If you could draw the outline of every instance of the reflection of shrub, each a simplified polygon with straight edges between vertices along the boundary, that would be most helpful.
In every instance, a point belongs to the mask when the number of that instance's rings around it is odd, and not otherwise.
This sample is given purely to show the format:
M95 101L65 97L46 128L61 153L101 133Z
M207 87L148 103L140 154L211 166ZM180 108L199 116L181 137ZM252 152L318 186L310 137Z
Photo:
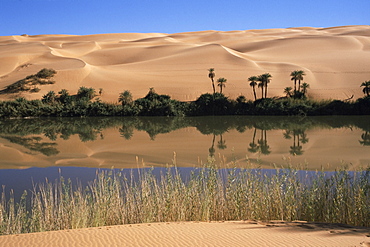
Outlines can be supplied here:
M11 136L3 136L1 137L10 141L10 142L18 144L32 151L34 151L39 152L47 156L51 156L56 155L60 152L54 147L57 145L56 143L42 142L42 138L38 137L31 137Z

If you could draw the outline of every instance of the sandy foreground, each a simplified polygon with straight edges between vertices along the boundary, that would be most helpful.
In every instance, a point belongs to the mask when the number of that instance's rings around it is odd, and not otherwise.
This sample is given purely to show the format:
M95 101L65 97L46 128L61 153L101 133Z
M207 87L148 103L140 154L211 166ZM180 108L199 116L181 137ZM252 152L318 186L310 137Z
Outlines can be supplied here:
M101 87L103 92L100 98L108 102L117 102L119 93L129 89L135 98L143 97L152 86L159 94L167 94L178 100L194 100L203 93L212 92L211 82L208 77L208 68L215 68L216 78L223 77L228 80L224 93L233 99L242 94L249 99L253 98L252 91L247 81L248 77L268 72L273 76L267 96L283 96L283 88L293 85L289 75L294 70L305 70L304 82L310 83L309 97L320 99L346 99L351 97L355 99L363 96L360 86L362 82L370 79L370 25L324 28L299 28L235 31L224 32L218 31L208 31L172 34L156 33L99 34L82 36L70 35L4 36L0 37L0 89L44 68L53 68L58 72L55 78L57 84L42 86L40 92L31 94L0 95L0 100L24 96L30 99L39 99L50 90L57 92L66 88L71 94L75 94L80 86L94 87L98 92Z
M124 246L337 246L370 246L370 229L329 224L317 223L295 222L290 223L278 221L267 222L245 221L231 221L227 222L186 222L154 223L111 226L37 233L4 236L0 236L0 246L7 246Z

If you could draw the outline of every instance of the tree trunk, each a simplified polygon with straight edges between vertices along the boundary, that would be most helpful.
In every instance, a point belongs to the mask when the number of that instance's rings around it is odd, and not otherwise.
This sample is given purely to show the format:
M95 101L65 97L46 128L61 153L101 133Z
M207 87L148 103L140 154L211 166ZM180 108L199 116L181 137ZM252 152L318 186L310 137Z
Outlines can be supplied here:
M266 82L265 89L265 98L267 98L267 84Z
M255 92L255 87L253 87L253 90L255 101L257 100L256 91Z
M264 87L262 86L261 88L262 94L261 98L263 99L264 97L264 89L263 91Z
M296 78L294 81L294 94L297 90L296 89Z
M215 89L214 80L215 79L211 78L212 82L213 92L214 95L215 93Z

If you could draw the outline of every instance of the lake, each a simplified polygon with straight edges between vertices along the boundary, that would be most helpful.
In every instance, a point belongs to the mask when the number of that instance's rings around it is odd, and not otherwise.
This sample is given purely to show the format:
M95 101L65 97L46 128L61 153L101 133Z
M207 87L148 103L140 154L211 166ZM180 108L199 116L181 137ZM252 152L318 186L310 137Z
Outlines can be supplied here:
M268 169L292 166L301 169L315 170L320 169L331 171L345 164L352 170L370 165L370 116L348 116L312 117L283 117L215 116L213 117L171 118L167 117L119 118L76 118L16 119L0 120L0 184L13 188L24 182L38 181L47 178L52 179L58 177L60 168L64 176L89 180L93 178L97 168L132 168L177 166L178 167L201 167L212 156L220 168L249 167Z

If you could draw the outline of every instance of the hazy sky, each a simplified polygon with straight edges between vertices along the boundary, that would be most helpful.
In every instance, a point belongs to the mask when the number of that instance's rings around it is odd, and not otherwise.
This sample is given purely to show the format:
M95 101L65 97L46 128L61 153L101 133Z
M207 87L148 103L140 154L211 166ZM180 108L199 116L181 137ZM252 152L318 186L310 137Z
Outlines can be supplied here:
M200 0L69 0L0 0L0 36L28 34L32 35L41 34L84 34L137 32L144 33L152 32L171 33L191 31L214 30L224 31L275 28L298 27L306 26L317 27L326 27L346 25L370 25L370 0L257 0L253 1L245 0L231 0L227 1L219 0L208 1Z

